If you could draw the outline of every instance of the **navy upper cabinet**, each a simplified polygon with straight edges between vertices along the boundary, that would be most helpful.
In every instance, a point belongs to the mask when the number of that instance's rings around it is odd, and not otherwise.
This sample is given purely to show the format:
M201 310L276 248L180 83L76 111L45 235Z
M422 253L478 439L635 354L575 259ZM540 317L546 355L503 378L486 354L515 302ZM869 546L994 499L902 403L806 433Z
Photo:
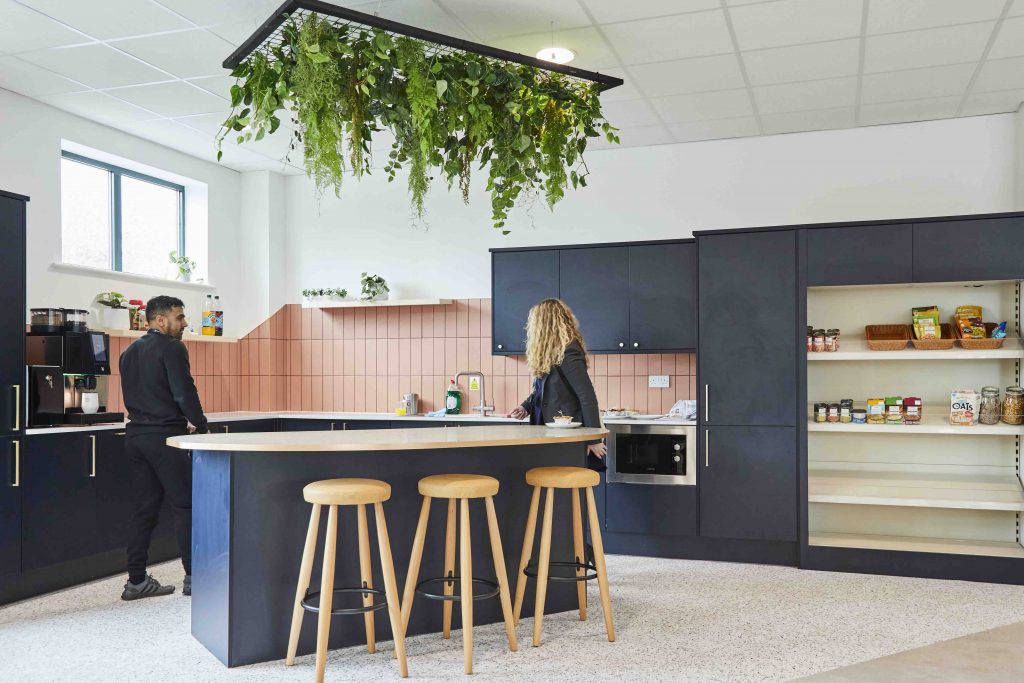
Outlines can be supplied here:
M501 251L492 253L492 351L497 354L525 354L526 325L527 317L530 308L545 298L557 298L559 294L559 250Z
M630 274L629 269L629 249L625 247L597 247L593 248L564 249L560 251L559 279L560 298L572 309L578 320L587 350L608 352L623 351L627 348L630 324L629 291Z
M807 230L807 286L838 285L886 284L909 282L912 273L914 240L912 226L908 224L839 227L833 228L813 228Z
M25 313L25 233L27 201L0 193L0 250L4 266L0 271L0 289L4 295L4 306L0 306L0 434L12 436L20 434L24 428L23 406L26 405L24 381L25 369L24 361Z
M797 328L796 231L767 231L701 236L697 238L699 283L698 328L699 418L702 424L721 425L796 425L798 418L796 399Z
M696 348L696 244L689 243L629 246L629 349L638 352L691 350Z
M914 223L913 228L913 282L943 282L1014 279L1024 278L1024 217L970 219Z

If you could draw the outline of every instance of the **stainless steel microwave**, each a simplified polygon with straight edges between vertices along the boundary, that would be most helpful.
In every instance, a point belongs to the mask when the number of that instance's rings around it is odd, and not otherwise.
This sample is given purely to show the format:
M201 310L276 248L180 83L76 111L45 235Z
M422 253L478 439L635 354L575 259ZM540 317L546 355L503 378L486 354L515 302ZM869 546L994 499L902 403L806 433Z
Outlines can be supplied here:
M648 425L616 424L607 426L611 433L608 442L607 467L606 477L608 482L655 484L666 485L696 485L696 430L695 426L673 425Z

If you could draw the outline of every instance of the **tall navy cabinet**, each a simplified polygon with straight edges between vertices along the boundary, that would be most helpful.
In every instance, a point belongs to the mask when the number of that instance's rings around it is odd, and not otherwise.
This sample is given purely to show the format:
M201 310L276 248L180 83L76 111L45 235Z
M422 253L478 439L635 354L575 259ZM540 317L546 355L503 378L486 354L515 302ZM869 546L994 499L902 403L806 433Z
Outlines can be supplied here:
M5 305L0 307L0 462L2 469L0 480L0 583L20 571L21 557L21 510L25 391L24 382L25 276L25 228L28 197L0 191L0 246L4 266L0 271L0 287L4 293Z

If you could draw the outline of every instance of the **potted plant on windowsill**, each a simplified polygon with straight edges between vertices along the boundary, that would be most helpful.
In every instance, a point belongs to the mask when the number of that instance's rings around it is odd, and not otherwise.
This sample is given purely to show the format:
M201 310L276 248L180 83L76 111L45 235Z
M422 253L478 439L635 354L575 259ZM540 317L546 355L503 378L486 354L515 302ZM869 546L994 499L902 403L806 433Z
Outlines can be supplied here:
M113 291L99 293L96 297L96 302L100 307L99 312L103 327L109 329L125 330L130 329L130 313L126 305L128 300L124 294Z
M307 302L313 305L341 301L346 298L348 293L346 289L342 288L311 288L302 290L302 295Z
M375 275L369 275L365 272L362 272L360 281L361 287L361 295L360 299L365 302L388 300L390 288L382 277Z
M177 279L182 282L186 283L191 282L191 276L197 265L195 261L185 256L178 256L177 250L171 250L169 254L170 263L177 267Z

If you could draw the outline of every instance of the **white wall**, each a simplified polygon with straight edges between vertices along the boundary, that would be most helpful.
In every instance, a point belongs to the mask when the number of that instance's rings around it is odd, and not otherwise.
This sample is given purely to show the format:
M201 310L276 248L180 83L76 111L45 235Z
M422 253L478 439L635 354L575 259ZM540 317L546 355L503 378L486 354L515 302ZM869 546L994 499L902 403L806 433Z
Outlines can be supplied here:
M246 228L239 218L239 208L247 204L240 190L241 174L70 114L0 88L0 188L29 196L27 250L27 300L29 306L89 307L96 293L114 289L141 300L163 292L183 299L197 326L205 292L175 284L140 284L109 277L89 276L52 271L49 264L59 260L61 228L60 201L60 162L61 138L207 183L209 194L209 281L227 301L226 335L246 333L266 317L267 311L243 289L242 262L239 252Z
M357 293L360 271L378 272L393 285L393 297L490 297L488 247L583 243L688 237L693 230L811 222L1007 211L1022 206L1015 196L1015 127L1024 128L1011 114L930 122L591 152L586 158L592 173L587 188L569 192L552 214L540 201L529 216L517 209L509 222L513 234L504 237L491 227L489 201L479 174L467 208L457 191L450 192L437 180L427 203L429 230L411 227L403 177L388 185L382 171L360 181L347 177L339 199L328 193L317 203L312 185L304 176L287 177L288 301L297 302L302 287L344 286Z

